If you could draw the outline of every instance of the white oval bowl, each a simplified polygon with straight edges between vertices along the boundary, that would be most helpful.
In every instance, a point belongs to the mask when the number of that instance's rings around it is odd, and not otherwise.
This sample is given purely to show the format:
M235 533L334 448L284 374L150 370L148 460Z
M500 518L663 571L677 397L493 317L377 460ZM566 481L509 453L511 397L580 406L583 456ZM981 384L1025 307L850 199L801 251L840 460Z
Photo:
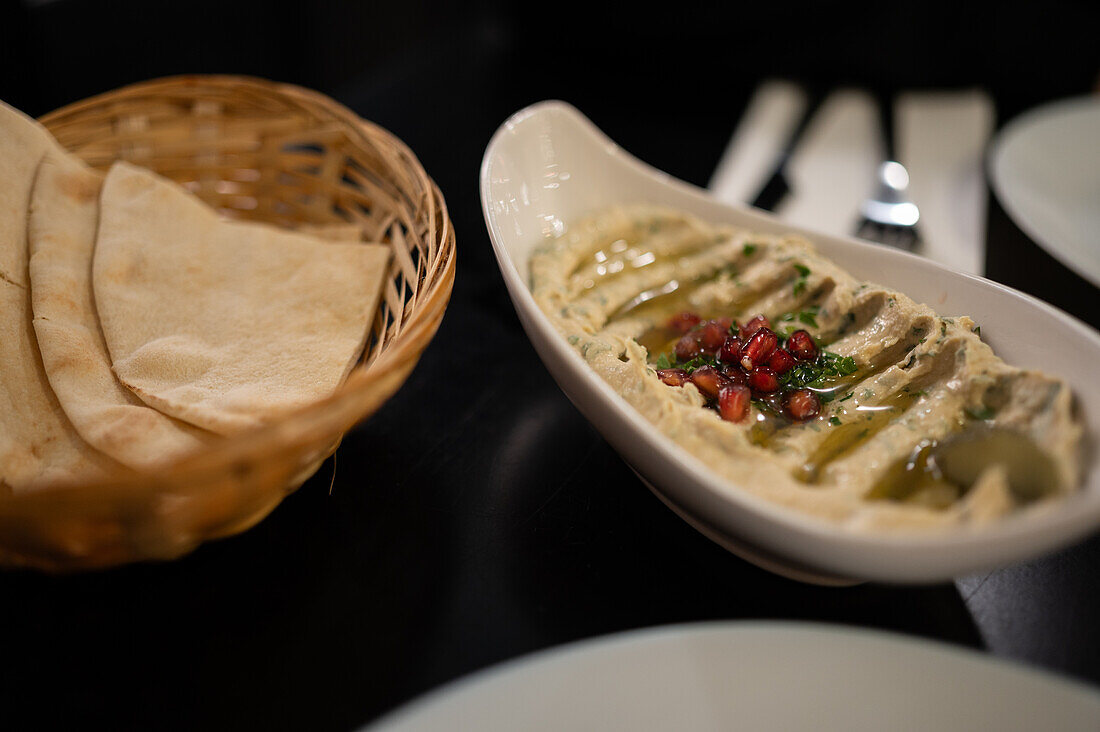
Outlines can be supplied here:
M766 568L804 580L829 580L821 575L895 582L932 582L1007 565L1070 544L1100 526L1100 469L1091 441L1083 465L1084 483L1076 494L1024 510L990 526L901 535L857 533L742 492L667 439L608 386L558 334L536 304L527 286L529 256L539 242L562 233L571 221L615 204L650 202L682 209L703 219L771 233L795 232L813 241L821 252L856 276L897 289L947 315L969 315L982 326L982 336L1009 364L1056 373L1071 385L1083 411L1088 435L1100 434L1100 394L1094 385L1100 357L1100 334L1060 310L1018 291L979 277L958 273L924 258L885 247L793 227L762 211L719 203L704 191L652 168L624 152L571 105L550 100L528 107L509 118L492 137L481 164L480 189L483 212L499 266L520 320L537 352L566 395L635 471L674 510L708 536Z
M619 633L544 650L464 677L405 705L365 728L362 732L431 732L442 730L557 732L563 730L600 730L604 732L640 732L644 730L720 730L850 732L910 732L968 730L1094 732L1100 709L1100 693L1085 684L946 644L875 631L831 625L784 622L725 622L667 626Z

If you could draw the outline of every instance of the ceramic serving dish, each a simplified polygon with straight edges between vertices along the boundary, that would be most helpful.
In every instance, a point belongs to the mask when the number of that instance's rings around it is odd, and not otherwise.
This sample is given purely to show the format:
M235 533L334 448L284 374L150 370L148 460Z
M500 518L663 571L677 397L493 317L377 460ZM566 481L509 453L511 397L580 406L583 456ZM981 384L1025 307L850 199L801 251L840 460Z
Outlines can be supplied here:
M482 732L598 729L607 732L639 732L645 730L753 730L759 732L811 729L821 732L992 730L1023 732L1033 730L1094 731L1100 710L1100 692L1082 683L953 646L876 631L810 623L772 622L724 622L655 627L600 637L541 651L461 678L393 712L361 732L423 732L459 728Z
M1006 565L1067 545L1100 527L1100 470L1090 437L1100 433L1100 390L1096 390L1094 372L1100 360L1100 334L1070 316L1038 300L988 280L956 272L917 256L848 238L831 236L791 226L761 211L718 203L702 190L657 171L625 153L572 106L551 100L527 108L510 117L494 135L485 153L479 178L483 211L499 266L520 320L539 355L567 396L662 500L706 535L760 566L803 580L825 582L866 579L896 582L931 582ZM899 290L947 315L971 315L982 327L983 338L1011 365L1042 369L1065 378L1075 390L1088 432L1081 490L1069 497L1039 504L987 527L902 535L856 533L772 503L738 489L666 439L598 377L554 329L536 305L528 288L528 258L539 241L562 234L572 221L610 205L638 202L658 203L684 210L705 219L771 233L796 232L814 241L821 252L857 276Z

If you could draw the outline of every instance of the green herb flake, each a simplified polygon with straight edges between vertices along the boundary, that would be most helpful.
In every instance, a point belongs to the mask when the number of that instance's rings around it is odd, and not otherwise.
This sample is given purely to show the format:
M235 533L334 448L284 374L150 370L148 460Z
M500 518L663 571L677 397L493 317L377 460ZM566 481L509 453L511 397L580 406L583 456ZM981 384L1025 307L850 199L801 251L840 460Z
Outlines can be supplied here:
M577 344L579 340L579 336L575 335L571 335L568 337L568 341L571 345L575 345Z
M661 353L656 360L654 365L658 369L666 369L673 368L673 363L670 359L668 353Z
M715 357L697 356L688 361L679 365L679 367L690 373L699 368L706 366L718 367L718 363Z
M811 272L809 268L804 265L796 263L793 266L800 276L804 278L809 276Z
M841 420L836 416L832 416L829 418L829 422L831 425L838 426L842 424Z
M830 381L856 372L858 368L852 357L843 357L832 352L822 351L814 362L801 362L784 374L779 376L780 383L791 388L816 387L823 387ZM821 395L822 401L831 401L832 395Z
M801 322L815 328L818 328L814 313L810 311L803 311L799 313L798 317Z
M749 257L753 255L757 249L756 245L750 243L746 243L743 247L743 254L745 257Z
M854 392L849 392L848 394L838 400L839 402L843 402L853 398L854 396Z
M986 406L983 405L978 407L967 407L965 410L968 415L973 419L983 421L991 419L994 415L993 410Z

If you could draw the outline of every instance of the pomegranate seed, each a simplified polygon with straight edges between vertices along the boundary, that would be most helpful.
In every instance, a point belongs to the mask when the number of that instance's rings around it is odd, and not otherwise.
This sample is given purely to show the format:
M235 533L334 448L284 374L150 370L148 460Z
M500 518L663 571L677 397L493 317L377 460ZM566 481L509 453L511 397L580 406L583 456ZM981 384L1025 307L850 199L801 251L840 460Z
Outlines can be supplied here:
M656 372L659 379L667 385L681 387L687 380L688 376L685 370L677 368L671 368L667 369L660 369Z
M704 324L699 332L698 337L700 346L704 353L708 355L714 355L723 344L726 338L728 328L723 328L721 324L716 321L709 321Z
M741 348L740 360L741 364L745 369L750 371L759 365L765 363L778 346L778 338L775 333L765 327L761 327Z
M677 358L682 361L687 361L702 353L695 333L689 333L682 336L673 349Z
M673 315L667 323L667 327L680 333L686 333L701 322L701 317L691 312L685 311L680 313Z
M742 421L749 415L751 399L751 391L747 386L740 384L730 384L721 388L718 398L718 410L723 420L734 422Z
M721 387L729 383L728 379L711 366L704 366L697 369L689 376L689 380L693 383L704 396L710 399L717 398Z
M740 328L740 335L743 341L748 339L761 328L766 328L770 329L770 323L764 315L758 314L744 324Z
M724 363L719 365L718 369L721 374L729 379L733 383L748 385L747 376L743 370L736 364Z
M767 366L773 370L777 375L781 375L785 373L795 366L797 362L791 354L782 348L777 348L768 359Z
M721 325L725 331L729 332L733 326L734 322L733 318L727 317L722 317L724 318L719 318L714 321Z
M767 366L760 366L752 371L748 377L748 384L754 392L765 394L777 391L779 387L778 379L775 373Z
M815 417L820 413L820 399L815 393L808 389L799 389L789 393L786 397L785 404L787 413L795 420L802 421Z
M818 352L817 347L811 335L805 330L798 330L791 334L788 340L787 349L797 360L808 361L816 359Z
M728 363L735 364L740 363L741 346L742 346L740 338L734 334L726 337L718 353L718 360Z

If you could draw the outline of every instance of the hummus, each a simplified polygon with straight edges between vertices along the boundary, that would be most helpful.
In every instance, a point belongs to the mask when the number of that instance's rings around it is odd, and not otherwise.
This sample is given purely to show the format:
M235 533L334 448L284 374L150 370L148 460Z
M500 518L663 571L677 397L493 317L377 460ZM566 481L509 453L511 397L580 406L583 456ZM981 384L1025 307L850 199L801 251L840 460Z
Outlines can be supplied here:
M712 225L672 210L641 205L608 210L573 224L565 235L541 244L530 260L530 285L536 301L562 335L610 386L669 438L726 479L731 487L856 530L922 529L989 522L1030 503L1073 490L1077 485L1082 431L1068 386L1056 378L1006 365L981 339L980 328L968 317L944 317L901 293L855 278L822 256L802 237L765 235L728 226ZM763 401L754 400L747 420L724 421L694 385L670 386L657 377L662 327L672 314L686 310L743 322L762 313L780 333L787 322L809 331L819 346L856 366L822 388L820 414L804 421L781 420ZM932 465L935 480L917 480Z

